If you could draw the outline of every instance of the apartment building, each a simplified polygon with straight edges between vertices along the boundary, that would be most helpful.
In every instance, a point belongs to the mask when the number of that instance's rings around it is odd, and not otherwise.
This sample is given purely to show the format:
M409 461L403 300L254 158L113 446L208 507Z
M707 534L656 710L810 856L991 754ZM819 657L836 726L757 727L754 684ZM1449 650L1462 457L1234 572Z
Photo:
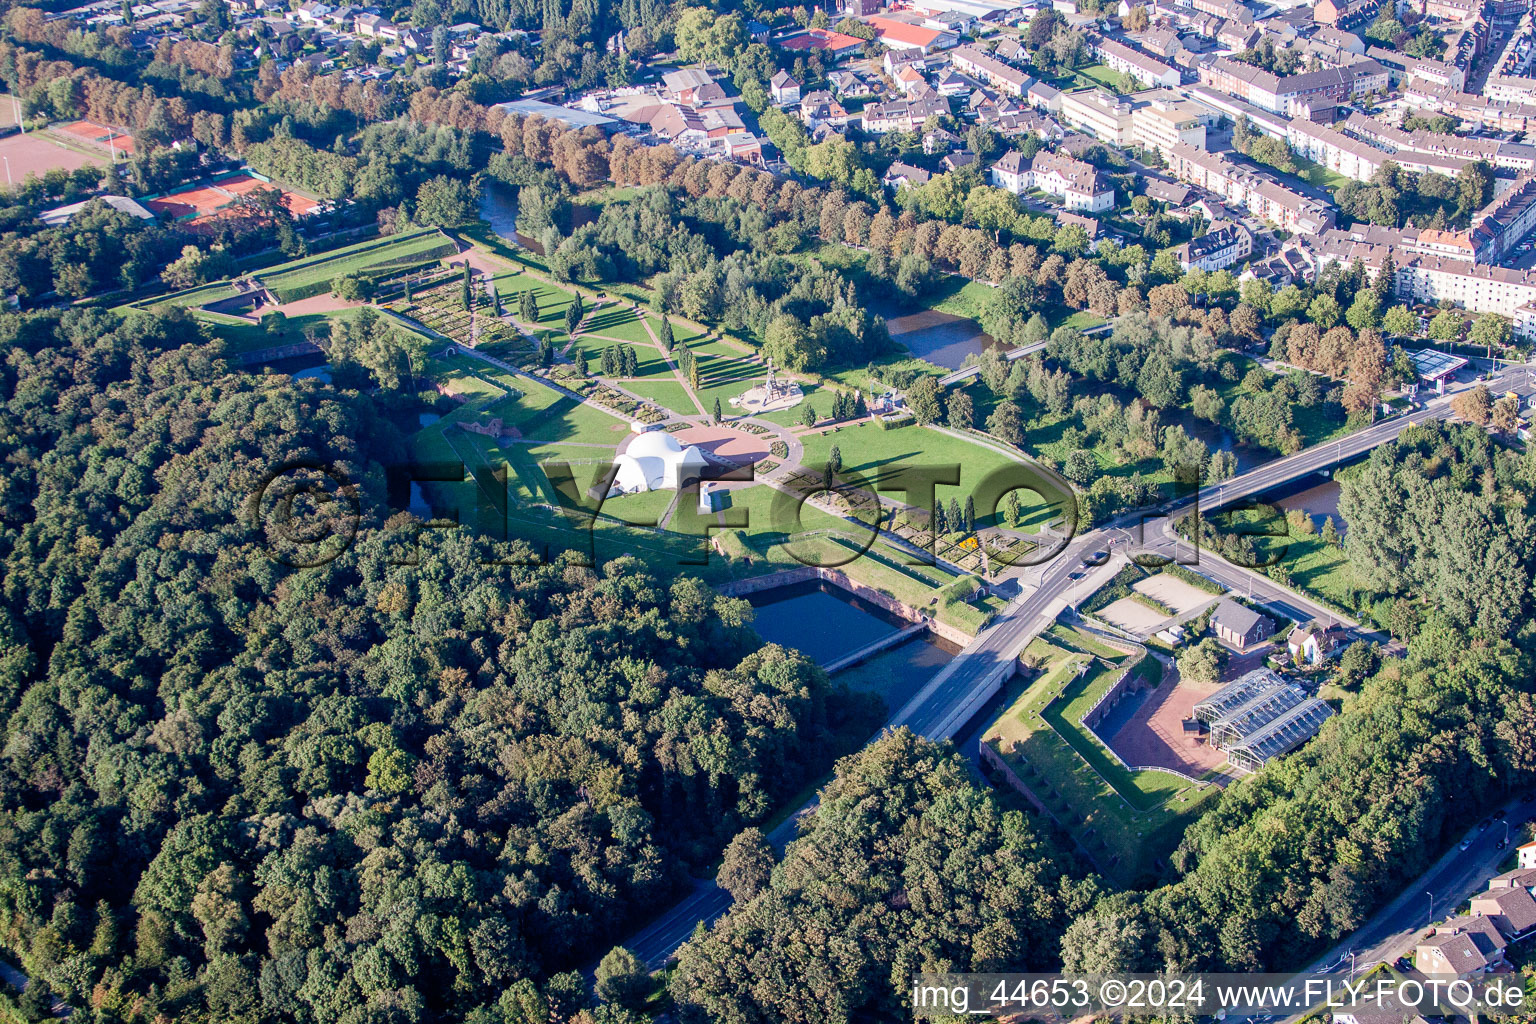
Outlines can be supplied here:
M1217 222L1204 234L1178 247L1174 252L1183 270L1200 269L1210 272L1226 268L1247 258L1252 252L1253 235L1245 226L1229 222Z
M1341 175L1360 181L1369 181L1383 165L1390 162L1409 172L1421 174L1429 171L1453 177L1474 157L1459 154L1422 152L1410 147L1398 147L1389 143L1379 145L1338 128L1315 123L1302 118L1294 118L1288 124L1286 141L1293 151Z
M1180 144L1204 150L1206 142L1206 126L1194 103L1158 99L1137 108L1132 111L1132 140L1134 144L1165 154L1175 145Z
M1356 112L1351 114L1341 125L1346 131L1396 153L1407 152L1461 159L1469 161L1482 160L1497 164L1499 153L1509 144L1496 140L1435 133L1423 130L1408 132L1397 126L1383 122Z
M1024 72L976 48L967 46L958 48L951 53L951 63L959 71L983 81L1002 92L1015 97L1023 97L1035 80Z
M1010 151L997 161L990 170L990 182L1017 195L1035 187L1060 199L1069 210L1099 212L1111 209L1114 204L1114 190L1095 167L1064 154L1042 150L1028 161L1017 151Z
M1088 36L1087 47L1105 66L1118 73L1128 75L1144 85L1170 88L1178 86L1181 81L1179 72L1167 64L1120 42L1100 36Z
M1466 78L1465 69L1439 60L1415 57L1378 46L1370 46L1365 55L1380 64L1387 70L1390 85L1396 86L1405 81L1420 81L1458 91L1465 90Z
M1470 311L1495 313L1510 318L1514 332L1524 338L1536 337L1536 273L1418 252L1399 246L1352 241L1344 232L1329 232L1316 247L1320 269L1331 262L1348 266L1358 259L1373 280L1379 273L1389 254L1394 262L1394 295L1402 301L1431 304L1448 301Z
M1368 93L1386 91L1389 79L1387 70L1375 61L1365 60L1341 67L1282 77L1244 63L1224 57L1219 57L1198 69L1201 83L1270 112L1294 116L1305 106L1314 105L1320 98L1337 102Z
M1292 232L1317 233L1332 225L1335 214L1329 205L1288 188L1266 175L1237 166L1221 154L1208 153L1183 144L1172 146L1166 155L1171 173L1181 180L1208 190L1236 205L1247 209L1257 217Z
M1524 102L1499 102L1486 97L1462 92L1421 80L1411 80L1402 84L1401 95L1405 102L1421 111L1450 114L1474 125L1493 130L1521 132L1536 130L1536 103Z
M1132 103L1103 89L1086 89L1061 94L1060 117L1071 125L1084 130L1104 141L1119 146L1129 145L1133 140Z
M936 114L947 115L950 111L948 103L936 95L929 95L910 100L870 105L863 111L863 130L877 135L896 131L916 132L921 129L929 116Z

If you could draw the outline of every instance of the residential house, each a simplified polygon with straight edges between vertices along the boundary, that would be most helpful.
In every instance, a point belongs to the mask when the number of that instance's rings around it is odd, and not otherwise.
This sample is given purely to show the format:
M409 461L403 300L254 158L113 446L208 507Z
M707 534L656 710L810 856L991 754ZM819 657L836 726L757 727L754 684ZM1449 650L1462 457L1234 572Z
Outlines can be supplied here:
M1430 934L1419 941L1414 956L1414 966L1421 973L1432 976L1451 975L1461 977L1489 973L1506 964L1505 949L1507 942L1491 919L1480 917L1457 917L1432 927Z
M1294 629L1287 638L1287 648L1294 663L1299 665L1314 666L1320 665L1332 658L1343 644L1345 633L1341 626L1314 621L1306 626Z
M882 184L888 188L895 189L905 186L919 186L927 183L932 177L930 172L899 161L891 164L882 180Z
M970 77L950 67L940 72L934 83L934 90L941 96L948 98L958 96L968 96L982 88L981 83Z
M1524 870L1536 870L1536 840L1517 847L1517 854L1519 867Z
M812 128L825 124L839 129L846 126L848 119L847 110L826 90L817 90L806 95L800 102L800 116L802 121Z
M1101 222L1097 219L1061 209L1055 214L1055 223L1058 228L1072 226L1081 227L1087 236L1089 244L1089 251L1095 251L1105 235Z
M1254 24L1230 20L1225 20L1216 30L1215 39L1218 45L1235 50L1245 50L1256 45L1263 34Z
M842 70L829 72L828 81L832 91L841 101L878 95L881 89L853 72Z
M1054 119L1033 110L1026 109L1015 112L984 111L979 117L979 123L986 125L1006 137L1011 137L1028 134L1034 135L1046 142L1060 142L1067 132Z
M893 77L899 90L903 95L910 96L927 86L927 78L920 66L905 64L898 68Z
M788 71L780 70L773 77L770 82L770 92L773 103L780 106L787 106L801 102L801 83L792 76Z
M1062 153L1041 150L1025 165L1019 151L1011 151L995 162L990 171L990 179L993 185L1018 194L1035 187L1060 199L1069 210L1101 212L1114 206L1114 190L1095 167Z
M1211 629L1217 637L1241 651L1266 640L1274 634L1274 622L1270 618L1229 598L1223 600L1217 607L1210 620Z
M1253 234L1238 222L1217 222L1204 234L1178 247L1174 252L1182 268L1187 272L1193 269L1214 271L1226 268L1247 258L1252 252Z
M944 172L952 172L968 166L975 165L977 158L975 153L962 149L950 153L944 156L940 162L940 166Z
M1536 928L1536 901L1525 887L1513 886L1498 890L1490 890L1472 898L1469 903L1469 913L1492 920L1503 936L1511 942Z
M989 178L992 185L1006 190L1016 195L1026 192L1030 186L1029 182L1030 168L1022 153L1016 150L1009 150L990 167Z
M1043 109L1052 113L1059 113L1061 109L1061 98L1062 94L1060 90L1043 82L1036 82L1027 89L1025 96L1027 101L1038 109Z
M924 134L922 141L925 155L944 154L963 142L957 135L942 128L937 128Z
M1182 207L1188 199L1191 191L1190 186L1176 182L1170 182L1159 178L1145 177L1143 191L1145 195L1151 199L1165 203L1171 209Z

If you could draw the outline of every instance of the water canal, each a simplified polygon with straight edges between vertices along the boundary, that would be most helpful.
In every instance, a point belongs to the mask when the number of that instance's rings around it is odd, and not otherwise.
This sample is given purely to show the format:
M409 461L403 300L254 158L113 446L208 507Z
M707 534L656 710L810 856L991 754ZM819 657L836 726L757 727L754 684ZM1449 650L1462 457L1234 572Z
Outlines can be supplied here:
M756 630L768 641L799 649L818 664L825 664L899 631L909 623L826 582L810 581L752 594L749 598L756 612ZM855 691L877 694L884 702L888 713L894 713L959 652L956 646L926 632L900 643L868 659L835 673L833 678Z

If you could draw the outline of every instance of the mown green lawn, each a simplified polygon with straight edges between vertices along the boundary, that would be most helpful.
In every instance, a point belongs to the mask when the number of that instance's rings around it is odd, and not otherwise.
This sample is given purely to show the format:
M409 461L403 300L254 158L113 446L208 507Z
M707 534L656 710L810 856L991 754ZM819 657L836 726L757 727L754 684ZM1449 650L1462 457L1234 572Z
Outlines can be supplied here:
M698 415L698 410L689 396L684 385L674 380L660 378L648 380L623 380L622 387L662 407L684 415ZM722 402L723 412L730 416L730 409Z
M337 278L392 264L407 264L454 254L456 250L451 240L438 229L431 229L382 239L374 239L270 267L255 274L261 282L282 299L291 294L310 290L324 284L322 291L329 290L329 282Z

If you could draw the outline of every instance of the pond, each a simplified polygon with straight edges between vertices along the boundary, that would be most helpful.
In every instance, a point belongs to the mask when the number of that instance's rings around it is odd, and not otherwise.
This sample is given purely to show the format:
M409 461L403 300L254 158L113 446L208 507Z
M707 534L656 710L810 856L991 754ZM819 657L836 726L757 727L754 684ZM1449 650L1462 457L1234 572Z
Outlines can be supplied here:
M978 356L989 347L1000 347L998 342L982 330L981 325L972 319L931 309L911 310L892 303L871 304L870 310L884 317L892 340L908 349L913 355L948 369L960 369L970 355Z
M333 381L332 368L328 362L317 366L307 367L293 372L292 376L296 379L313 378L328 384Z
M297 379L316 378L329 383L332 378L332 368L323 353L315 352L307 354L272 360L246 367L251 371L259 374L268 370L274 373L288 374Z
M799 649L819 665L827 663L901 630L908 624L900 618L828 584L812 581L754 594L749 599L756 611L756 629L766 640ZM836 673L833 678L858 691L878 694L890 712L897 710L959 650L952 645L926 634L896 645L870 659Z

